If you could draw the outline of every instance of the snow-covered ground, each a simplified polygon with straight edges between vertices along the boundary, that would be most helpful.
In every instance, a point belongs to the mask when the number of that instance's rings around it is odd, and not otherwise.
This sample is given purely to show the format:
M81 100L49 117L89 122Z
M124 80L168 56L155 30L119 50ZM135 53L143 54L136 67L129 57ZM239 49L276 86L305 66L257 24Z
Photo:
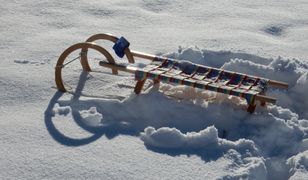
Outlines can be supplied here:
M0 95L0 179L177 179L308 179L308 37L308 2L304 0L246 1L199 0L181 1L144 0L110 1L78 0L73 1L21 0L8 1L0 0ZM153 87L148 83L147 88L142 94L137 96L132 93L134 82L133 76L123 73L118 76L110 75L108 70L100 68L104 73L83 73L76 70L81 66L75 61L65 73L65 79L69 83L74 83L83 89L83 93L91 96L81 96L57 92L54 81L54 69L58 56L70 45L81 42L96 33L110 33L120 36L125 36L131 43L131 49L186 60L198 63L266 77L287 82L290 86L288 90L270 90L269 94L278 98L277 104L257 108L255 114L248 114L245 110L245 104L237 98L232 98L211 92L201 91L186 87L163 84L159 87ZM105 47L112 47L111 43L98 42ZM95 59L101 58L93 53Z

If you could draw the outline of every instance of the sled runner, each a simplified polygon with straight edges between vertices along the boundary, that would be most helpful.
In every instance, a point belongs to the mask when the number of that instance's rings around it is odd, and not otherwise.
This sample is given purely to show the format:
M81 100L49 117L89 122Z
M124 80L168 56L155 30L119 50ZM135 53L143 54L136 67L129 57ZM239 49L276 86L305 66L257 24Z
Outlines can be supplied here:
M173 84L184 85L205 90L213 91L243 98L247 101L248 106L247 111L253 114L258 100L263 107L266 103L275 103L276 101L275 97L266 96L267 89L271 86L279 88L287 88L288 84L282 82L264 78L221 69L192 63L188 61L172 59L129 50L129 43L124 37L118 38L109 34L98 34L90 37L86 42L73 45L64 51L60 56L56 65L55 76L56 83L58 90L65 92L66 90L63 83L62 76L62 69L74 59L65 63L64 62L68 56L70 54L76 50L80 50L80 59L82 67L84 71L91 71L87 56L88 49L93 49L99 52L105 57L107 61L100 61L98 65L111 69L113 74L118 74L118 71L122 71L135 74L136 83L134 91L137 95L141 92L146 80L150 79L157 83L161 82ZM114 43L113 49L118 56L122 58L125 55L129 63L125 64L118 64L107 50L97 44L92 42L98 40L108 40ZM152 61L144 67L137 67L132 65L135 61L136 57Z

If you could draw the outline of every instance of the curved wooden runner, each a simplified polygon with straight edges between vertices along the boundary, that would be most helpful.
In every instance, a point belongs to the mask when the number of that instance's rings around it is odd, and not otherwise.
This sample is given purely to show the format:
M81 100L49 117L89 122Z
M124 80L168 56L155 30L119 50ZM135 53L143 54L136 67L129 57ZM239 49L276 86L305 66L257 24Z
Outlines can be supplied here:
M62 79L62 70L65 65L64 63L67 57L73 52L79 49L81 50L84 49L93 49L101 53L107 60L110 64L115 64L115 61L111 54L106 50L102 47L94 43L85 42L83 43L78 43L71 46L64 51L60 56L57 62L55 69L55 78L57 89L63 92L67 91L66 90ZM81 58L87 54L80 53L81 63L82 66L84 71L90 71L90 67L87 58ZM118 74L118 72L117 68L111 68L113 74Z

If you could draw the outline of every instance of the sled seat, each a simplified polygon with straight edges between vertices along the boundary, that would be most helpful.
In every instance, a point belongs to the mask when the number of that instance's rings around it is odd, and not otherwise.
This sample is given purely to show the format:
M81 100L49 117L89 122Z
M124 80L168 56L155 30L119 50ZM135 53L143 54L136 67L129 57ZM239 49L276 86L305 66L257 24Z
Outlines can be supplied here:
M268 97L264 99L262 95L265 95L268 85L269 80L264 78L257 77L225 70L201 65L192 63L188 61L184 61L176 60L165 58L156 57L152 62L143 68L137 68L135 72L135 78L137 82L135 89L135 93L138 94L140 93L144 83L146 79L150 79L157 83L162 82L180 85L184 85L205 90L213 91L229 95L236 96L246 99L248 106L248 112L253 112L255 108L255 101L260 99L262 106L267 102L275 103L276 99Z

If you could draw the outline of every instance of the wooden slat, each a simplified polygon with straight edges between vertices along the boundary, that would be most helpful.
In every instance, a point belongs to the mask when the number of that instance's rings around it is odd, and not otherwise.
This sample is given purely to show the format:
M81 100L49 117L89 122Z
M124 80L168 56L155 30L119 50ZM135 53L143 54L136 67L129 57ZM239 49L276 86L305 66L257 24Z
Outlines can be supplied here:
M135 72L137 68L132 66L121 65L117 64L111 64L107 62L101 61L99 63L100 67L101 66L109 68L113 70L117 70L126 72L131 73L135 73Z
M136 57L147 59L152 61L157 57L159 57L154 55L149 54L136 51L131 51L132 55Z
M268 84L275 87L279 88L283 88L287 89L288 88L288 84L284 82L273 80L269 80Z
M261 95L256 95L256 100L263 102L267 102L275 104L277 100L277 99L272 97Z

